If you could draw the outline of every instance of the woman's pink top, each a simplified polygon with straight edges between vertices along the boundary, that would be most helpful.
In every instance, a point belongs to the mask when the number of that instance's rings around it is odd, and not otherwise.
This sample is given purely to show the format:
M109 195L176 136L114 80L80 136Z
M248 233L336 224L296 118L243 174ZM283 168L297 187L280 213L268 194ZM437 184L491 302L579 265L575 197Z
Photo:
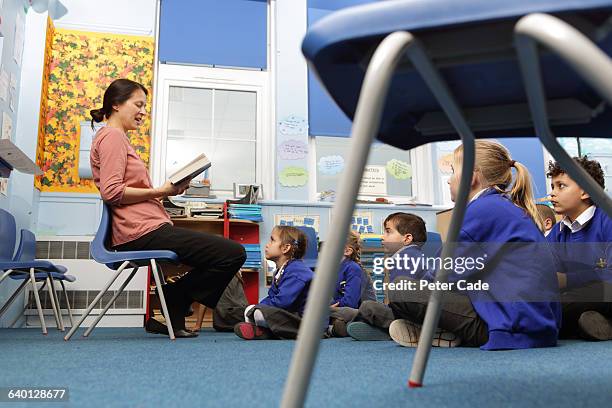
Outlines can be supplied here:
M90 163L92 170L94 182L101 194L102 199L112 207L112 247L135 240L167 223L172 224L168 214L159 200L151 199L132 204L120 204L124 194L126 187L141 188L153 188L147 168L130 144L126 134L122 130L107 126L100 129L94 137L90 154Z

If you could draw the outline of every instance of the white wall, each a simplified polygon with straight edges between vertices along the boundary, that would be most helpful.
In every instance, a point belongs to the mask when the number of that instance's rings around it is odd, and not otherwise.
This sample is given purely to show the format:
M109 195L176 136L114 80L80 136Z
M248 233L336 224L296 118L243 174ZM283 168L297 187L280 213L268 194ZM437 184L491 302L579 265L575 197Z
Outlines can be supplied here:
M68 10L67 14L54 22L57 28L61 28L88 31L107 32L119 34L144 35L153 36L155 23L155 10L156 0L60 0Z
M276 0L276 48L275 53L276 63L275 67L276 79L276 142L277 146L287 139L298 140L308 145L308 129L297 135L283 135L280 130L279 123L289 116L296 116L307 121L308 113L307 66L306 60L301 51L301 44L307 29L307 0ZM309 169L308 157L301 160L282 160L277 154L276 183L276 200L290 200L309 201L309 184L314 182L312 175L315 169ZM284 187L278 182L281 172L286 166L296 166L306 168L309 172L309 181L304 187Z
M155 25L155 11L157 0L61 0L68 11L64 16L54 21L55 28L94 32L106 32L114 34L153 36ZM41 193L36 232L43 235L87 235L95 231L100 216L98 206L92 206L95 195L75 193ZM38 97L40 97L40 78L42 74L24 75L24 81L38 83ZM41 57L37 63L42 71L43 61ZM85 219L91 221L80 225L80 221ZM63 213L58 217L52 216L59 211ZM70 223L66 220L70 218L78 221ZM34 121L38 122L37 115Z
M35 161L38 135L38 129L43 70L43 65L45 46L47 13L39 14L29 10L26 16L26 34L25 38L19 98L19 108L16 124L16 144L28 157ZM10 193L10 211L18 219L28 220L23 227L36 231L38 204L38 191L34 187L34 176L18 172L14 172L11 176L12 182L12 189Z
M37 14L30 10L25 16L25 37L21 67L14 66L12 61L6 63L5 67L18 69L18 98L16 102L16 116L13 121L14 131L14 142L30 159L35 160L36 152L41 89L46 25L46 14ZM17 226L17 243L19 242L20 230L25 229L35 230L36 226L38 203L38 191L33 186L34 182L33 176L16 171L11 172L7 210L15 217ZM0 327L7 325L18 315L23 305L24 299L22 294L13 304L11 308L0 321ZM15 281L7 284L8 278L0 288L0 305L4 303L15 288ZM4 55L12 55L13 49L5 43ZM4 41L12 40L12 36ZM9 3L5 1L4 8ZM8 14L3 15L8 18Z

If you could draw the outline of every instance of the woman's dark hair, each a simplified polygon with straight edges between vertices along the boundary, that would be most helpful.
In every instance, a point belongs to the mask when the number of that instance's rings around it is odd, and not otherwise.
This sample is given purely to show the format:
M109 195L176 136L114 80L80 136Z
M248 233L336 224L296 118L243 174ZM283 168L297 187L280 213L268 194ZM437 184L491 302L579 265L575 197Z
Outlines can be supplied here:
M148 92L142 84L128 79L117 79L112 82L106 90L104 94L102 108L98 109L94 109L89 112L92 118L91 123L92 129L94 129L94 122L101 122L106 118L110 118L113 111L112 107L123 103L129 99L136 90L140 89L148 96Z

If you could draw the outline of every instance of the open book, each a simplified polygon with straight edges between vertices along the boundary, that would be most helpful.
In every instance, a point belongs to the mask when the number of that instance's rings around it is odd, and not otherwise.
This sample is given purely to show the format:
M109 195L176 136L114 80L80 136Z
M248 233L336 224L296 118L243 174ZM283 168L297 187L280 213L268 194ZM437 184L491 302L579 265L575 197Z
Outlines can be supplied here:
M209 159L202 153L186 165L171 175L169 176L169 180L172 184L176 185L181 183L189 179L189 181L210 167L211 163Z

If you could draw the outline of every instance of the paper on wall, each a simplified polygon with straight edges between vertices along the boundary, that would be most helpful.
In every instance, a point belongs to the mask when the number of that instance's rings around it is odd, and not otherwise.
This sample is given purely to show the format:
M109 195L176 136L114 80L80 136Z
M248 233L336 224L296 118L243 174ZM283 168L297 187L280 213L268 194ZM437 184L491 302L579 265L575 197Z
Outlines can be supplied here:
M17 13L15 24L14 46L13 48L14 52L13 55L15 61L20 68L21 66L23 54L24 42L24 30L25 26L24 23L23 18L20 13Z
M3 112L2 117L2 130L0 135L0 139L11 139L12 133L12 128L13 128L11 116L5 112Z
M6 178L0 178L0 194L6 196L8 196L8 179Z
M351 221L351 225L350 229L361 234L366 233L374 233L373 229L372 218L372 212L355 212L352 216Z
M281 158L285 160L296 160L305 158L308 152L308 146L304 142L297 140L286 140L281 143L278 147L278 152Z
M9 95L9 107L14 113L16 104L17 96L17 81L16 76L15 74L11 72L10 76Z
M400 180L404 180L409 179L412 175L412 169L411 164L397 159L392 159L386 163L386 168L390 175L396 179Z
M386 170L385 166L366 166L363 175L359 193L363 195L385 196L387 192Z
M301 117L295 115L291 115L279 122L279 132L282 134L287 136L292 135L305 135L307 131L307 123L305 119Z
M275 214L275 225L294 226L305 226L312 227L318 234L320 223L320 215L289 215Z
M9 76L7 72L3 68L0 72L0 99L6 101L8 97L9 87Z
M339 155L328 156L320 157L318 162L318 166L319 172L325 175L334 175L338 174L342 172L344 168L345 162L343 157Z
M279 176L279 180L280 184L286 187L298 187L306 185L308 178L308 173L306 169L301 167L289 166L282 169Z

